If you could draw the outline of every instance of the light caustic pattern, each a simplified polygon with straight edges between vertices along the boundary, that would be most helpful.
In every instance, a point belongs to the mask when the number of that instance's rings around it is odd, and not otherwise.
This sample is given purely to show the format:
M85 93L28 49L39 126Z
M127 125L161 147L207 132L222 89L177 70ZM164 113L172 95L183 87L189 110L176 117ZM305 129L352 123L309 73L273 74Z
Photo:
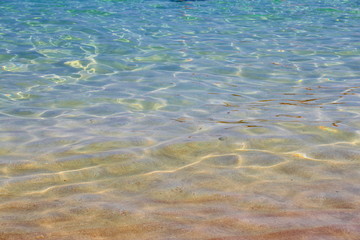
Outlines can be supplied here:
M360 239L360 110L359 57L360 10L358 0L283 1L259 0L248 1L94 0L45 1L37 0L0 1L0 239L250 239Z

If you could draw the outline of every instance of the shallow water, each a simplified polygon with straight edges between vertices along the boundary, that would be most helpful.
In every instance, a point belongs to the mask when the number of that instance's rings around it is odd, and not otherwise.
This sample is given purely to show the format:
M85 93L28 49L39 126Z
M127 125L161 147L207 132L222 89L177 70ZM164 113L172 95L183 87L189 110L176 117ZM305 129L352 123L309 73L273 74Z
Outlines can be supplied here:
M40 0L0 1L0 239L351 239L360 239L360 92L359 75L360 5L358 0L283 1L257 0L250 1L90 0L49 1Z

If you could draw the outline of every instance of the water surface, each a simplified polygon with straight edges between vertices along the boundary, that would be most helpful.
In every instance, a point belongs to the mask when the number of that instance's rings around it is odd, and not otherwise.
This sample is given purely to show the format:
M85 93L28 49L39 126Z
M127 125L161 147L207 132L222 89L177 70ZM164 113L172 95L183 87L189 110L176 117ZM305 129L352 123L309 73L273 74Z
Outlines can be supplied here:
M159 0L13 0L0 3L0 239L267 239L360 239L360 87L359 80L360 4L358 0L304 1L236 0L181 1Z

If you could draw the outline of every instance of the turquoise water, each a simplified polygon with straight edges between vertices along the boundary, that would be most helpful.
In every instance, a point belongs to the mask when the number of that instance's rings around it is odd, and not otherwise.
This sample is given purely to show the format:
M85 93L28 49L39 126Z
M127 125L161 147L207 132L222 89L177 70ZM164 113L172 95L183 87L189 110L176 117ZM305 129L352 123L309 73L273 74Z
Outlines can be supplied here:
M178 1L164 0L13 0L0 2L0 239L291 239L360 239L360 75L360 2L356 0L303 1L237 0Z

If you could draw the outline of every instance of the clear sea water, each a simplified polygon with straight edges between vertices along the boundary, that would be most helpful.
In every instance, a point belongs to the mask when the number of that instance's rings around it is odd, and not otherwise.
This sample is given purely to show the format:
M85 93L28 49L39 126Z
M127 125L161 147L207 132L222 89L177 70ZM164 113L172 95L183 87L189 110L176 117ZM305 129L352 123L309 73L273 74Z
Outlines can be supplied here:
M360 0L210 0L204 1L131 0L0 0L0 239L241 239L360 239Z

